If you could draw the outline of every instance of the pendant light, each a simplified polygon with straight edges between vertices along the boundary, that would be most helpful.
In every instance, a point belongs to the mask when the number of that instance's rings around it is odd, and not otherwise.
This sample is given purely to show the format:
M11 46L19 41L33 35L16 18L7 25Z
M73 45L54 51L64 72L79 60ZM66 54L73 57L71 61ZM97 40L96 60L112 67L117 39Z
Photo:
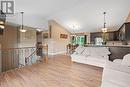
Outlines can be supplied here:
M4 29L5 27L6 15L2 12L4 11L0 10L0 29Z
M24 12L21 12L22 19L21 23L20 32L25 32L28 31L24 29L23 20L23 16Z
M70 36L76 37L77 36L75 32L75 28L76 29L74 25L73 28L73 34Z
M102 13L104 14L104 27L102 28L102 32L105 33L107 32L106 23L106 12Z

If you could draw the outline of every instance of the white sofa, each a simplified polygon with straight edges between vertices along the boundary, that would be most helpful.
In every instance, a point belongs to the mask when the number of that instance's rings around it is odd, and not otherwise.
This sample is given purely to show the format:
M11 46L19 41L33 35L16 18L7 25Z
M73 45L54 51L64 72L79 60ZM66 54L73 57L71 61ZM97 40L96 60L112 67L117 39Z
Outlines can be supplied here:
M106 47L84 47L81 46L77 47L75 51L71 56L71 60L75 62L86 64L92 65L100 67L104 67L107 61L109 61L109 55L112 53L110 53L108 48Z
M102 86L100 87L130 87L130 54L126 55L123 59L124 60L117 59L113 61L115 62L109 62L111 61L107 62L107 63L103 71L102 82Z

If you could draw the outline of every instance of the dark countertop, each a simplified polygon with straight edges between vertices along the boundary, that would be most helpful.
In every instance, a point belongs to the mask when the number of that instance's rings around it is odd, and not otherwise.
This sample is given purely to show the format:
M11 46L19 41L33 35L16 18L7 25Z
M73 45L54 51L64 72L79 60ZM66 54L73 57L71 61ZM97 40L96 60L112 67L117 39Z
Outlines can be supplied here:
M87 46L90 47L126 47L130 48L130 45L85 45L87 48Z

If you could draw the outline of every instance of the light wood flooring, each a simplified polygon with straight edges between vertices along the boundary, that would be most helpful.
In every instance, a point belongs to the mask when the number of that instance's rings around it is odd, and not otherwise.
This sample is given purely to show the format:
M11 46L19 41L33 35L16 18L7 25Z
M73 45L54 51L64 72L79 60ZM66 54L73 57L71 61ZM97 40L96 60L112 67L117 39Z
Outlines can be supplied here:
M26 66L26 67L14 70L13 70L3 73L0 74L0 87L100 87L101 84L102 70L101 68L96 67L83 64L73 63L70 61L70 57L65 55L57 55L50 58L48 63L44 63L34 64L31 66Z

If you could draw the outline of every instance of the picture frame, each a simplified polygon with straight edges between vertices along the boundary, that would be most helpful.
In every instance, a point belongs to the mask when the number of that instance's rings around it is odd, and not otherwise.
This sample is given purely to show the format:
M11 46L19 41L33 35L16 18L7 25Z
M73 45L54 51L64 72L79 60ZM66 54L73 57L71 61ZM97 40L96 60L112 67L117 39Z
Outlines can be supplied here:
M68 35L66 34L60 34L60 38L67 39L68 37Z

